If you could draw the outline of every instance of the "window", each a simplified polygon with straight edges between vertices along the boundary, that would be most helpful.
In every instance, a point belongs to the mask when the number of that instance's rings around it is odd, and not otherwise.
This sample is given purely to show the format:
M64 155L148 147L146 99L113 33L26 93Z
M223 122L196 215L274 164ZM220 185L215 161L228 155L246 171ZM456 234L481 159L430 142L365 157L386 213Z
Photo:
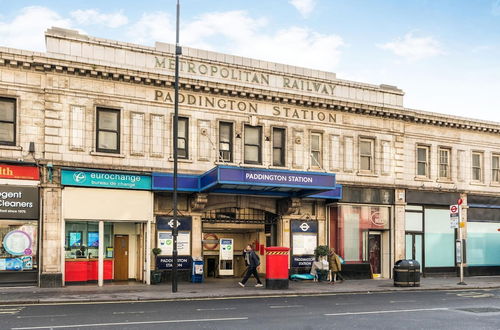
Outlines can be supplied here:
M232 154L233 146L233 124L226 122L220 122L219 125L219 161L232 162L233 158L233 152Z
M116 153L120 152L120 110L101 108L97 108L97 130L96 128L97 135L96 142L97 148L95 149L99 152Z
M374 141L370 139L360 139L359 143L360 171L364 171L373 172L374 168Z
M418 146L417 149L417 176L429 177L429 147L425 146Z
M178 154L178 158L187 159L188 159L189 156L188 151L188 129L189 123L188 118L184 117L179 117L178 120L178 137L177 142Z
M482 157L482 153L478 152L473 152L472 155L472 180L475 181L482 181L482 162L483 164Z
M283 128L273 128L272 130L273 134L272 139L273 146L272 150L273 154L273 166L285 166L285 129Z
M256 126L245 125L244 130L244 163L251 164L261 164L262 161L261 156L261 150L262 148L261 143L262 127Z
M492 158L492 182L499 183L500 183L500 155L493 155Z
M311 160L310 158L311 166L312 167L322 167L322 137L321 133L311 133L311 139L310 154Z
M450 149L444 148L439 148L439 177L442 178L449 179L450 177Z
M0 145L15 145L16 141L15 140L16 133L15 135L16 126L15 124L16 118L16 99L0 98Z

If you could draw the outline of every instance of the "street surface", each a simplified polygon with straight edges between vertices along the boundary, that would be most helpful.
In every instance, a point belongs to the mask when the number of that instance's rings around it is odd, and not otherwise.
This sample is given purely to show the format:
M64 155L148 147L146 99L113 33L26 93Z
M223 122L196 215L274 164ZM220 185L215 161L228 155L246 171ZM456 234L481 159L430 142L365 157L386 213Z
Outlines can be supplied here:
M337 294L316 296L240 298L173 301L163 301L124 303L95 303L16 305L0 305L0 329L194 329L475 329L500 329L500 289L488 290L429 291L351 294Z

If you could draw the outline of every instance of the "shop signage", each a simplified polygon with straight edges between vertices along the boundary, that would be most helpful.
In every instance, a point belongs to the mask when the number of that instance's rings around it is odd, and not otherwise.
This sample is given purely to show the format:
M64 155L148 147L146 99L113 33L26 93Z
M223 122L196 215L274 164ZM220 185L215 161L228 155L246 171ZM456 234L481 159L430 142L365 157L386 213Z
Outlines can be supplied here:
M37 187L13 186L0 186L0 219L39 219L39 193Z
M315 257L310 255L297 256L293 255L295 256L292 256L292 267L311 267L313 262L315 261Z
M157 216L156 219L157 229L160 230L172 230L174 226L174 221L173 217L169 216ZM178 227L176 228L180 231L191 231L191 227L192 217L183 216L181 217L177 217Z
M128 189L147 190L151 190L151 177L149 176L126 173L102 172L92 171L61 170L61 181L62 185L75 186L95 187L100 188L109 188Z
M158 256L156 260L157 268L160 269L172 269L173 261L173 257L167 256ZM178 263L177 264L178 269L191 269L192 262L192 258L189 256L179 256L177 259Z
M291 226L292 232L297 233L317 233L318 231L318 225L317 221L308 221L294 220L291 222Z
M14 165L0 164L0 178L10 179L33 180L39 180L39 171L38 167L34 166L18 166Z

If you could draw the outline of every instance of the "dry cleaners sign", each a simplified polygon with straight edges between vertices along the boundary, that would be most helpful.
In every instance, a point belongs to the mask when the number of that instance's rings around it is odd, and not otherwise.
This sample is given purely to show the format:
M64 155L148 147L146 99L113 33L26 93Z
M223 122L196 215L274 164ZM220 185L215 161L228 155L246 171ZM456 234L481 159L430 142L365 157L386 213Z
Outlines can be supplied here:
M2 186L0 189L0 218L5 219L39 219L39 195L37 187L9 186Z
M81 186L92 187L107 188L130 189L147 190L151 190L151 177L149 176L125 173L102 172L92 171L84 171L62 170L61 181L63 185L74 186Z

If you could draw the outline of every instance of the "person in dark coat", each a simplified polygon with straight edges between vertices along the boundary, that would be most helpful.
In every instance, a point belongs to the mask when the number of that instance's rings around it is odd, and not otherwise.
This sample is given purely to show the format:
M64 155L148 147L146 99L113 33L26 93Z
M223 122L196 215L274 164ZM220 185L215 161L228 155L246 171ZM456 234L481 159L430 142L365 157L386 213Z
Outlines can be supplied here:
M260 264L260 259L258 255L252 249L251 245L247 245L247 246L243 251L243 255L247 269L242 281L238 283L241 287L245 287L246 283L252 274L253 274L257 281L256 287L262 287L263 285L258 275L257 268Z

